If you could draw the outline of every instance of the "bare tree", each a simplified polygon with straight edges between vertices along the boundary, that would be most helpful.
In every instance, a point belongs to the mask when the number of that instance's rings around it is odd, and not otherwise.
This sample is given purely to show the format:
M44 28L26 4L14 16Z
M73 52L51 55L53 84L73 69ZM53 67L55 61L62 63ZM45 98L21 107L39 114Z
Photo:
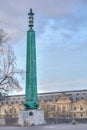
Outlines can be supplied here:
M17 90L21 90L22 88L19 84L18 79L15 77L19 77L17 75L23 76L22 77L22 79L24 75L24 71L22 69L18 69L16 63L16 57L13 50L11 46L7 44L8 39L9 39L6 33L4 33L4 32L1 28L0 31L0 90L9 91L14 89Z
M8 40L9 39L7 33L4 32L3 29L0 29L0 47L4 45L2 44L5 44Z

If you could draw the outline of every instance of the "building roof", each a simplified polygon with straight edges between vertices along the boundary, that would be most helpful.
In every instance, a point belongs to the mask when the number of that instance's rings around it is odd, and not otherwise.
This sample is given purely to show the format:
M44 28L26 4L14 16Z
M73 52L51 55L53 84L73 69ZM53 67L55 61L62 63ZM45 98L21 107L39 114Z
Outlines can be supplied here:
M39 92L38 97L40 101L43 97L44 101L51 101L55 99L55 101L57 101L61 94L65 94L69 96L71 101L77 101L83 99L87 100L87 90L76 90L72 91L68 91L54 92L44 93L40 93ZM3 98L0 99L5 100L5 102L8 102L8 99L10 103L11 103L15 102L13 103L19 103L23 101L25 101L25 95L24 94L20 95L10 95L6 96Z

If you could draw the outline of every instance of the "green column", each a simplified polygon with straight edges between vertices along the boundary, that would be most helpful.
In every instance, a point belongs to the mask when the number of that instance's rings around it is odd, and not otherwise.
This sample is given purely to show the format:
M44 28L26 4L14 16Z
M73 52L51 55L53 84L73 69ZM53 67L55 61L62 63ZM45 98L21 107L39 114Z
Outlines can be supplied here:
M36 67L36 52L35 37L35 31L32 29L33 25L33 18L34 12L33 14L32 9L30 9L29 18L29 31L27 31L27 52L26 67L26 96L25 94L26 98L26 102L24 102L25 109L37 109L39 105L39 103L37 97L37 82Z

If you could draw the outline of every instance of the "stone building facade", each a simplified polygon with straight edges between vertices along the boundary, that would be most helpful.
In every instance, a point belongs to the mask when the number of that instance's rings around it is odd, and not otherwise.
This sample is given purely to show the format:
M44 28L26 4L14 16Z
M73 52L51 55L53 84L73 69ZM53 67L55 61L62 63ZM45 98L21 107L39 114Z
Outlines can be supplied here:
M40 102L40 104L39 109L43 109L44 111L45 117L57 117L61 118L59 117L66 118L87 118L87 90L81 90L77 91L70 91L60 92L44 93L38 94L38 98ZM25 102L25 95L20 95L8 96L4 96L0 95L0 118L12 116L10 117L18 117L19 110L20 111L24 109L22 103L24 100Z

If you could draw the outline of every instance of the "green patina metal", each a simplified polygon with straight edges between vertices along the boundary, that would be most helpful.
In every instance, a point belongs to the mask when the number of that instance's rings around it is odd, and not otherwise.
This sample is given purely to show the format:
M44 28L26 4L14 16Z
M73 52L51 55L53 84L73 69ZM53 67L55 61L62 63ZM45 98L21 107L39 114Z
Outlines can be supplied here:
M30 9L29 18L29 31L27 31L27 53L26 68L26 101L22 104L24 104L25 109L37 109L39 105L39 103L37 97L37 82L36 67L36 52L35 37L35 31L33 29L33 18L34 12L33 14L32 9Z

